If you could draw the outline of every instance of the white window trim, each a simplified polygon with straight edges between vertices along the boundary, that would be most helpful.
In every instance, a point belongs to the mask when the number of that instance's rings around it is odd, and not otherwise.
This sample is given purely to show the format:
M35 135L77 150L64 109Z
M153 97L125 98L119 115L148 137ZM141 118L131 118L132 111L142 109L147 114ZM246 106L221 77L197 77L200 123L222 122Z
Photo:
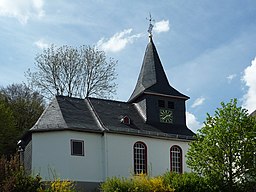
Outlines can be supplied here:
M84 141L83 140L71 139L70 142L71 152L71 156L85 156ZM73 144L74 142L78 142L82 143L82 154L74 154L73 148Z

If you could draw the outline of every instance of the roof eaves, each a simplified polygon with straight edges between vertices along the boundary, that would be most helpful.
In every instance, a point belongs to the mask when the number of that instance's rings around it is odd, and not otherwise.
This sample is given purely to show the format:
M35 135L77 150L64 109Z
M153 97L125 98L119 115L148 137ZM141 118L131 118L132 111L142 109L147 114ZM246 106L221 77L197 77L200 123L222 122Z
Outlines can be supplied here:
M97 133L102 133L105 131L92 129L76 128L75 127L73 128L50 128L44 129L32 130L28 131L31 133L46 132L50 132L65 131L75 131L82 132Z
M153 95L167 97L172 98L185 99L185 100L189 99L189 97L184 95L185 96L179 96L164 94L152 92L146 91L144 93L149 95Z
M106 132L110 133L121 134L127 135L131 135L147 137L154 138L163 138L167 139L176 140L190 141L195 140L194 136L182 135L178 134L174 134L162 133L150 131L141 130L127 129L122 129L117 130L110 130Z
M168 97L171 98L175 98L187 100L191 98L185 95L183 96L179 96L164 94L158 93L144 90L144 91L141 92L135 96L130 98L128 101L130 103L132 103L133 102L143 94L153 95L158 96Z

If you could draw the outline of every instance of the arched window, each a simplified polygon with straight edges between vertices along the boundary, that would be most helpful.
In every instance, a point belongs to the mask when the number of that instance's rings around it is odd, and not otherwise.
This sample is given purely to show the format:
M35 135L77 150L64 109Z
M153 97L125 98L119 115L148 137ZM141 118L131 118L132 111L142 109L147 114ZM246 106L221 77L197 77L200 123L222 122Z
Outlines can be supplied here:
M134 172L135 174L139 174L144 173L142 174L147 174L147 149L146 145L142 142L136 142L134 145L133 149L134 157Z
M179 146L175 145L171 147L170 152L170 169L172 172L181 173L182 173L182 150Z

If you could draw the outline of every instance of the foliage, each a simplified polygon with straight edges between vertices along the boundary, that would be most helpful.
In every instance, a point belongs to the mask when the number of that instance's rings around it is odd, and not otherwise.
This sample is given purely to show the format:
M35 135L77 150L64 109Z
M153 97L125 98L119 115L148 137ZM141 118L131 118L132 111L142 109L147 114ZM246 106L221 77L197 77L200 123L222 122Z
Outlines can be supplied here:
M244 191L253 190L249 187L256 184L255 180L256 176L255 163L256 136L255 138L256 128L256 122L254 118L248 115L246 110L237 106L237 100L235 99L226 104L221 102L221 108L216 109L214 116L207 114L207 118L204 127L200 129L194 141L190 143L190 148L187 154L187 163L190 168L198 174L204 176L215 191L219 190L224 191Z
M113 81L116 79L115 66L118 63L111 58L107 60L105 52L97 50L95 47L85 46L78 48L67 46L56 47L55 45L53 45L42 52L35 57L36 72L33 72L29 69L26 74L29 83L46 95L56 95L75 96L81 98L91 96L109 98L116 90L116 85Z
M17 154L13 156L12 155L8 161L3 155L0 159L0 191L3 192L36 192L41 186L41 178L39 177L33 177L25 174L23 167L19 165L19 157Z
M166 172L163 176L164 182L167 183L175 189L175 192L183 192L188 191L199 192L203 192L207 191L208 192L213 191L207 184L207 183L204 178L194 173L187 173L181 174L170 172Z
M101 186L101 190L104 192L153 192L151 191L158 192L172 192L174 191L169 184L164 183L164 181L163 177L159 176L160 177L153 177L151 178L143 174L139 174L141 175L137 175L130 178L119 178L115 177L111 178L108 178L106 182L104 182Z
M44 109L44 104L43 97L36 92L33 91L24 84L14 84L4 87L0 88L0 148L0 155L2 154L7 155L15 153L17 146L17 142L24 133L33 126L39 117L42 113Z
M13 84L11 85L10 85L5 88L1 88L0 91L5 98L6 101L10 108L12 109L15 120L16 126L20 131L22 133L28 129L32 127L42 113L44 109L44 102L43 98L39 93L32 90L27 86L24 84Z
M60 179L55 179L57 180L52 181L49 188L45 190L42 190L42 189L38 192L75 192L74 186L74 182L66 180L61 181Z
M2 154L9 155L16 152L16 139L18 134L17 133L15 127L15 119L13 115L12 111L3 100L0 99L0 157Z
M120 192L127 191L127 192L131 191L130 188L132 188L132 180L124 178L111 177L113 178L108 178L105 182L101 184L101 190L104 192Z
M19 156L20 155L16 154L7 159L6 157L2 156L0 159L0 191L3 192L75 192L74 187L74 182L65 180L61 181L60 179L56 179L50 183L48 187L43 184L40 177L38 176L34 177L26 174L23 168L20 164L19 160ZM42 189L45 188L47 189Z
M160 176L156 177L154 177L149 179L150 191L159 192L172 192L174 191L170 184L169 183L165 183L164 180L164 178Z
M136 192L134 191L143 192L174 192L172 191L178 192L182 192L189 191L198 192L213 191L207 184L204 178L199 176L194 173L187 173L181 174L169 172L166 172L163 176L151 177L142 174L134 176L131 178L119 178L115 177L107 179L107 181L100 186L103 192L129 192Z

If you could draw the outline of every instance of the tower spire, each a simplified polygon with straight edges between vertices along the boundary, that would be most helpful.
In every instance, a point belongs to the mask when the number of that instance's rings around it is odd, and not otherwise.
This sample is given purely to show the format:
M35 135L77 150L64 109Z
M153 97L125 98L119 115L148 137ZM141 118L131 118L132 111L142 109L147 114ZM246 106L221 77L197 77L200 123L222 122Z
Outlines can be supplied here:
M133 102L135 101L143 95L148 94L158 94L163 95L168 97L172 97L181 98L186 100L190 97L188 97L179 92L171 86L170 85L169 83L161 62L155 46L152 39L152 32L153 26L152 21L154 21L151 16L151 13L149 19L147 18L145 19L149 20L149 26L148 30L149 36L149 42L146 48L146 49L141 69L135 88L131 96L128 101L129 102Z

